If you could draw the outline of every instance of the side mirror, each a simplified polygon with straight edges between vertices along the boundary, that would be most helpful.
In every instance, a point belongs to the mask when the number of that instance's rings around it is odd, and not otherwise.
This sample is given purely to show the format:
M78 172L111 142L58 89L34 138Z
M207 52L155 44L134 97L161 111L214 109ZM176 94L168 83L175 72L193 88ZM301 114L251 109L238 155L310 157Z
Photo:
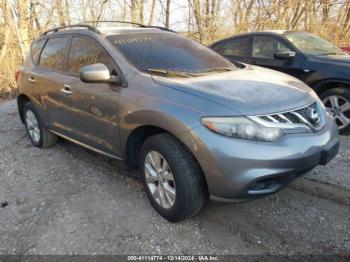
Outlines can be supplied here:
M121 80L119 76L115 76L111 75L107 66L101 63L97 63L95 64L87 65L81 68L80 71L80 78L82 82L91 83L101 83L114 84L121 85Z
M289 49L281 49L274 53L275 58L280 59L291 59L295 57L296 56L296 52L292 51Z

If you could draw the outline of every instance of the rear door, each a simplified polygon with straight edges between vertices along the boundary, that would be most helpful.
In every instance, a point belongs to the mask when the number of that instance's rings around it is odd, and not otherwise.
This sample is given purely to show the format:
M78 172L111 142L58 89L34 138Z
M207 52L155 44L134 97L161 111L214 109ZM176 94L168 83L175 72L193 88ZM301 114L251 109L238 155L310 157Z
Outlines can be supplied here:
M64 82L65 70L65 53L69 38L66 36L61 36L59 37L53 37L48 39L40 53L40 57L35 72L27 79L34 84L37 93L38 93L36 102L40 102L43 108L41 115L44 119L45 124L50 128L61 129L62 128L61 99L61 90Z
M292 51L296 51L285 42L278 38L273 36L267 36L259 35L253 37L252 43L251 58L250 62L251 64L265 67L283 72L299 78L301 78L305 73L303 69L302 63L302 59L297 52L295 57L290 59L279 59L275 58L275 53L280 50L284 49L288 49Z
M29 96L32 101L35 105L36 109L39 110L41 116L43 117L45 114L45 112L42 112L44 108L42 101L41 96L45 94L45 90L38 87L41 81L40 78L40 73L38 69L39 60L41 51L45 44L48 38L42 38L32 43L30 52L30 56L26 60L23 67L21 67L20 71L21 73L19 77L19 86L25 94Z
M251 37L247 36L243 37L239 37L226 40L224 40L218 43L211 47L213 50L226 58L232 62L237 61L248 63L250 62L251 50Z
M67 136L84 144L113 155L116 156L121 156L120 148L118 124L118 105L119 93L123 87L102 83L85 83L80 80L79 72L82 67L89 64L102 63L106 65L110 70L111 74L117 75L119 71L117 66L106 50L98 42L91 38L76 35L78 36L72 36L67 54L67 74L62 84L65 91L63 91L60 95L64 117L61 124L67 128Z

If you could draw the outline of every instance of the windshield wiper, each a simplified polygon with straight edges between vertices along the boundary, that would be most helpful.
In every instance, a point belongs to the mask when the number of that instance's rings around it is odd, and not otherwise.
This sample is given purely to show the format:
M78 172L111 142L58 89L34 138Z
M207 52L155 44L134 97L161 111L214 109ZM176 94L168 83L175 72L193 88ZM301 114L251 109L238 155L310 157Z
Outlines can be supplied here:
M177 71L162 69L152 68L147 69L148 72L153 73L169 76L173 76L188 77L196 76L197 75L185 72Z
M151 73L154 73L169 76L191 77L201 76L207 73L213 72L217 72L232 71L232 69L223 67L224 68L211 68L206 70L195 72L186 72L170 70L165 69L149 68L147 71Z
M326 55L341 55L342 53L333 52L330 52L326 53Z
M202 71L198 72L201 73L217 72L230 71L234 70L233 69L225 67L221 67L223 68L212 68Z

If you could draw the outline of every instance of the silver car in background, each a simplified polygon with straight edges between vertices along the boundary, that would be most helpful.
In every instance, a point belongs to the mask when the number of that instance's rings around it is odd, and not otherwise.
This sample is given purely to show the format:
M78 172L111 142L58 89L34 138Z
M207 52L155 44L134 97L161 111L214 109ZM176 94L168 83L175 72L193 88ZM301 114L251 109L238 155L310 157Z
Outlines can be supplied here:
M152 205L162 216L170 221L178 221L197 214L209 197L219 200L246 199L273 193L317 165L326 165L337 154L339 141L337 127L313 90L297 79L282 73L258 67L238 63L234 65L206 47L188 38L160 28L117 28L106 30L81 25L55 29L43 34L32 46L31 53L20 70L17 81L20 92L18 98L19 113L34 146L41 147L53 146L59 136L95 151L127 162L130 168L140 169L147 195Z

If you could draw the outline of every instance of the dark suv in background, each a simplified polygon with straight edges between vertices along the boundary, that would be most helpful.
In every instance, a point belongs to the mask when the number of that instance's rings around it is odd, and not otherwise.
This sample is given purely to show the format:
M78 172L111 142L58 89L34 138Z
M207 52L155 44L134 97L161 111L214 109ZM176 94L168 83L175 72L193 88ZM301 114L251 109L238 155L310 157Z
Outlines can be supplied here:
M215 42L210 47L215 51L234 63L238 61L251 64L265 67L286 73L298 78L313 88L320 97L326 107L328 112L332 115L338 127L341 134L350 134L350 54L333 45L327 41L319 37L309 33L304 32L282 31L272 31L258 32L242 34Z

